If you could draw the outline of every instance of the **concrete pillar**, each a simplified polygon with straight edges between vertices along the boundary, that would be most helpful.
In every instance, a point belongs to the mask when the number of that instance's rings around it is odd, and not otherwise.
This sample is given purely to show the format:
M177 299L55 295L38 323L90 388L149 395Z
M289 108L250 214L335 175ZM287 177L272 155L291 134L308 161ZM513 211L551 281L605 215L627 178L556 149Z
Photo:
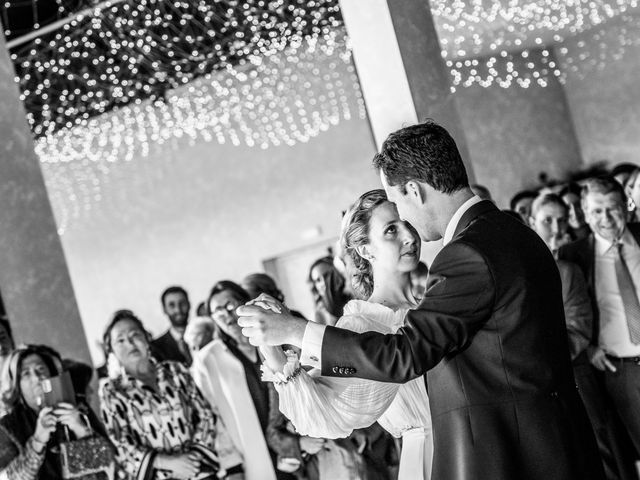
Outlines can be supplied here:
M456 141L468 171L471 182L474 177L463 128L450 88L450 77L441 54L441 50L428 0L339 0L347 31L351 40L353 54L375 141L378 148L389 133L407 125L430 118L447 128Z
M39 163L34 151L33 137L27 123L24 106L19 98L19 89L14 80L15 74L6 46L4 37L0 37L0 133L2 141L0 155L0 291L17 343L43 343L59 350L63 357L69 357L92 364L73 289Z

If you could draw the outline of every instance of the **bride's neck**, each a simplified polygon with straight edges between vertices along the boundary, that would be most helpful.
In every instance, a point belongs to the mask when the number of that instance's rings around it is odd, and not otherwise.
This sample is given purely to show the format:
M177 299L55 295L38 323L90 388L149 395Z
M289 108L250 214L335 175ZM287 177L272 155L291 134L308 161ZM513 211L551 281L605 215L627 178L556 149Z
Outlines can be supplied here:
M372 294L367 301L382 304L394 310L402 308L412 308L416 306L417 302L413 295L411 285L411 281L409 272L377 272L374 270L374 288ZM376 282L375 278L384 280Z

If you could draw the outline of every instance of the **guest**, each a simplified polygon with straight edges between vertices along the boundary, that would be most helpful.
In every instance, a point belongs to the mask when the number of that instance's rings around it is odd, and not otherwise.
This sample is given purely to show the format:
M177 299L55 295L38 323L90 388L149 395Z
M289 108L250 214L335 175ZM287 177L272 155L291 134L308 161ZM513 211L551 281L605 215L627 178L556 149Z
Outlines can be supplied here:
M315 315L314 322L326 325L335 325L338 319L342 315L344 306L351 299L345 292L345 279L334 266L332 257L327 256L316 260L310 267L308 279L310 284L315 306Z
M606 390L625 426L636 450L635 457L640 457L640 364L637 360L640 355L640 322L638 302L638 294L640 287L640 224L627 224L626 199L622 186L614 180L607 178L589 179L584 185L582 193L582 205L586 220L593 232L590 236L561 248L559 258L574 262L580 267L587 280L594 307L594 330L588 352L592 364L603 373Z
M217 329L215 323L207 316L198 316L188 323L184 335L184 339L191 352L193 357L203 348L211 342L215 337L217 333Z
M0 392L3 388L2 383L2 373L7 362L15 346L9 322L6 317L0 317ZM6 413L2 400L0 398L0 417Z
M77 402L88 403L90 398L94 392L90 385L93 374L93 368L85 363L70 359L63 359L63 364L64 370L68 371L71 379Z
M528 225L529 223L529 219L531 216L531 205L534 199L538 196L537 192L528 190L524 190L517 193L511 198L510 203L510 210L514 211L519 214L523 222Z
M565 185L558 193L569 210L569 228L568 232L573 240L577 240L587 237L591 232L591 231L585 220L583 211L581 205L581 187L577 184L572 182Z
M484 200L488 200L495 203L488 188L482 185L476 184L471 184L470 187L473 193L480 198Z
M624 186L632 172L639 166L631 163L623 163L616 164L612 169L610 175L613 179L621 185Z
M60 403L56 407L42 406L44 392L41 384L42 380L58 375L62 372L62 362L58 353L51 348L41 345L27 345L16 349L11 353L3 373L2 388L2 397L10 412L0 420L0 478L16 480L58 480L62 478L58 446L59 438L54 433L58 424L67 427L71 440L85 438L94 435L104 436L104 430L91 410L85 403L80 403L76 406L66 403Z
M189 318L190 305L187 292L181 286L173 286L166 289L161 296L161 301L164 313L167 315L171 325L168 331L161 336L151 341L151 352L157 360L171 360L181 362L188 366L190 365L192 360L189 350L184 341L183 337Z
M531 204L531 216L529 220L529 226L540 235L543 240L551 250L555 257L560 246L565 245L571 242L571 238L568 232L568 210L566 206L559 196L551 193L542 194Z
M198 389L186 368L181 362L171 361L158 362L150 356L149 336L142 323L131 311L121 310L115 313L104 334L104 344L109 354L121 367L121 372L100 385L100 394L102 413L109 436L116 447L118 461L127 479L131 480L140 478L162 480L177 478L214 478L243 479L241 457L227 433Z
M606 393L601 386L597 373L589 362L587 352L592 333L593 323L592 305L584 275L576 264L562 260L557 260L562 286L562 293L571 357L576 383L595 433L607 480L629 478L631 460L620 441L623 435L616 415L606 397ZM567 245L569 212L568 208L559 195L547 194L538 197L532 204L531 227L538 233L556 256L558 246Z
M247 292L251 299L257 298L262 293L269 295L279 301L284 302L285 298L283 293L277 285L274 279L265 273L255 273L247 276L242 280L241 285ZM305 318L301 313L295 310L290 310L291 314L300 318Z
M637 180L640 176L640 168L636 168L629 176L624 186L625 193L627 198L628 221L632 223L640 222L640 181Z
M262 293L266 293L275 298L285 298L282 292L278 287L274 279L265 273L254 273L246 276L241 283L242 288L248 293L250 298L253 299L257 297Z
M215 283L207 300L210 320L198 319L194 329L189 328L186 337L195 347L194 332L201 329L209 332L202 335L201 348L194 357L192 369L196 383L209 403L217 406L221 416L234 442L249 461L245 464L245 477L249 480L267 480L276 478L275 468L276 454L269 451L265 438L265 434L269 419L269 396L268 387L260 378L260 359L257 349L249 344L237 324L236 308L249 300L249 294L236 283L226 280ZM212 341L214 328L218 329L218 337Z
M196 316L199 317L207 317L208 315L207 311L206 302L205 303L204 301L199 303L196 309Z

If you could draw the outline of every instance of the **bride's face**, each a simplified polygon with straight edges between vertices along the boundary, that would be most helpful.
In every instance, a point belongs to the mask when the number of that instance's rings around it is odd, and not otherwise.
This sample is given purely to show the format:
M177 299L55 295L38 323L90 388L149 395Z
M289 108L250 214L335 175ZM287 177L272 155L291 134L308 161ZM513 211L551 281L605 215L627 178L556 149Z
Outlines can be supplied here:
M386 202L375 208L370 219L369 230L369 244L365 247L371 258L369 262L388 271L410 272L417 266L420 256L420 241L416 230L409 224L401 220L394 204Z

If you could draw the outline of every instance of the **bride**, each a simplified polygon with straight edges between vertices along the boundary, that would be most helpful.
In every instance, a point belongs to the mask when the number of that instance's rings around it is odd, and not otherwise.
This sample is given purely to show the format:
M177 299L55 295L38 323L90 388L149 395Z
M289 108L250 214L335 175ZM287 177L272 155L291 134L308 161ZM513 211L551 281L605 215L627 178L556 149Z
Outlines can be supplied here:
M424 379L420 377L402 385L378 382L363 379L322 377L317 368L308 372L301 369L297 355L292 352L284 353L280 347L262 347L265 358L263 379L274 383L280 398L280 409L292 422L301 435L325 438L346 437L355 429L367 426L377 421L394 436L403 438L402 449L398 480L429 480L433 453L431 419ZM352 282L355 291L368 300L352 300L344 307L344 313L335 326L359 332L370 331L394 333L402 326L406 311L417 306L418 301L413 297L410 273L417 266L420 255L420 242L417 232L408 224L400 220L395 206L387 200L384 190L373 190L362 195L346 214L342 224L341 245L347 262L353 264ZM268 298L258 298L255 304L268 308L280 309Z

